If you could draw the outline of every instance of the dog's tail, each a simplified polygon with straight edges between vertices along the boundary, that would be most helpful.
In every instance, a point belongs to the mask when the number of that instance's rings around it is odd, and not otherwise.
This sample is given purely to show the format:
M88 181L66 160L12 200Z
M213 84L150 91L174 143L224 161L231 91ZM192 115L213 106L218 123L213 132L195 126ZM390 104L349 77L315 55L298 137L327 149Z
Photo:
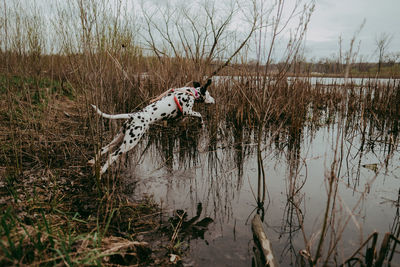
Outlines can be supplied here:
M105 118L112 119L129 119L131 114L122 114L112 115L104 113L94 105L92 103L91 106L95 109L98 114Z

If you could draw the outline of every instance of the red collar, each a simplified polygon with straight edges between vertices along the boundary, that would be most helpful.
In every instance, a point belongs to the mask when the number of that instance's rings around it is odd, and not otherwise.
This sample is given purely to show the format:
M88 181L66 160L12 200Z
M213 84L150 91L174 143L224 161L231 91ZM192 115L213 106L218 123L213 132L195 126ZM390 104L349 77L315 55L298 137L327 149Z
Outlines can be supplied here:
M174 100L177 106L178 110L182 113L183 113L183 109L180 103L179 104L179 100L178 100L176 95L174 93ZM174 89L171 89L171 92L174 92Z
M181 113L183 113L183 109L177 98L175 94L174 95L174 100L177 106L177 107ZM193 88L195 93L191 92L187 92L187 91L183 93L187 93L190 94L196 99L200 97L199 94L195 88ZM174 92L175 90L176 89L171 89L171 92Z
M181 113L183 113L183 109L179 102L179 101L176 96L175 94L174 96L174 100L177 106L177 107Z

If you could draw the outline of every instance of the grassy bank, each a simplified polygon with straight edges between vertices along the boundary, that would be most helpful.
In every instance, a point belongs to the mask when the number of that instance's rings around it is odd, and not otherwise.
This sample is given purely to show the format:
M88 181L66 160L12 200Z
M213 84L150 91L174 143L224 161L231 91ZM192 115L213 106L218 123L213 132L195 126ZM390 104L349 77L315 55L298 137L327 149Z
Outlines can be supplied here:
M93 145L90 139L88 114L82 94L75 91L72 85L47 78L36 78L2 74L0 81L1 94L0 125L1 146L0 163L1 180L0 193L0 231L2 238L0 245L0 262L2 266L13 265L79 265L83 264L96 265L118 264L141 265L158 265L167 260L167 249L155 258L154 254L158 250L147 243L158 236L155 232L159 225L159 209L150 197L133 203L127 200L121 192L116 177L112 177L98 185L91 169L84 165L93 152Z

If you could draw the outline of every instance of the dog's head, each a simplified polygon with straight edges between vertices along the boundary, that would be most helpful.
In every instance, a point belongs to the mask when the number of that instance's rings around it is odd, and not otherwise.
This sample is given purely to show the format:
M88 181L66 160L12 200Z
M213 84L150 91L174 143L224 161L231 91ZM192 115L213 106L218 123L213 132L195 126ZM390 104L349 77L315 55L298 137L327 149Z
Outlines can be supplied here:
M215 103L215 99L211 96L207 90L207 87L211 84L211 80L210 78L204 86L201 86L199 82L193 82L193 86L196 90L200 92L200 96L198 99L199 102L203 102L209 104L213 104Z

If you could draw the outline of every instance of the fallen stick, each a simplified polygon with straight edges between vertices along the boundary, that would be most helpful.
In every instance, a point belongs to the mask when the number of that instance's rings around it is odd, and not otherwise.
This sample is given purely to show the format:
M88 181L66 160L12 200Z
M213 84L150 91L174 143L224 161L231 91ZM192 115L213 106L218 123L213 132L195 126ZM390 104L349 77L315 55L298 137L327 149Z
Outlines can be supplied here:
M253 235L255 243L259 248L261 253L261 258L265 266L274 267L278 266L276 263L273 253L271 244L266 235L263 229L261 220L259 215L257 214L253 217L252 223L252 227Z

